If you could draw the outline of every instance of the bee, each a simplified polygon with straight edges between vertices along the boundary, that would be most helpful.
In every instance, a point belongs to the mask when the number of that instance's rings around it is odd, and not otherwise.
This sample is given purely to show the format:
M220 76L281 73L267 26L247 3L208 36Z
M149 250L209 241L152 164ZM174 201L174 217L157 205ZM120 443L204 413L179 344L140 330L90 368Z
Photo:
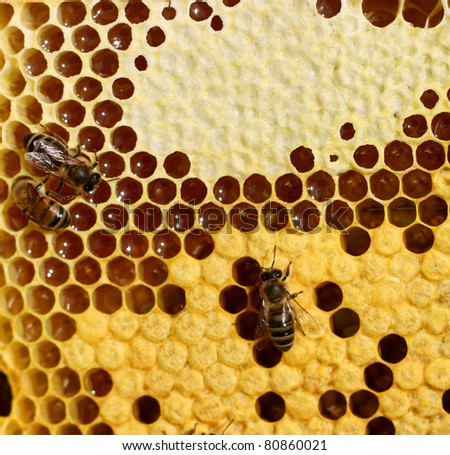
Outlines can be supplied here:
M38 185L35 180L27 176L20 176L13 183L11 190L13 198L18 206L29 219L34 222L49 229L59 230L67 227L70 223L70 215L63 206L46 196L42 183Z
M98 163L92 163L89 159L81 154L79 146L74 155L70 154L68 145L62 139L43 133L31 133L24 136L23 143L26 150L25 159L28 163L50 175L58 177L61 179L59 187L55 194L57 196L64 182L76 189L81 189L87 193L95 191L101 182L101 174L94 170Z
M276 251L275 245L272 265L268 268L262 268L257 285L261 305L260 314L258 319L256 328L255 339L261 338L267 332L275 348L280 351L285 352L289 350L293 346L297 324L304 336L307 334L311 335L316 334L321 330L315 318L311 315L297 302L296 298L302 291L292 294L287 290L284 283L289 276L291 263L288 266L284 275L281 270L274 267ZM257 344L257 349L262 350L268 342L267 337L265 341Z

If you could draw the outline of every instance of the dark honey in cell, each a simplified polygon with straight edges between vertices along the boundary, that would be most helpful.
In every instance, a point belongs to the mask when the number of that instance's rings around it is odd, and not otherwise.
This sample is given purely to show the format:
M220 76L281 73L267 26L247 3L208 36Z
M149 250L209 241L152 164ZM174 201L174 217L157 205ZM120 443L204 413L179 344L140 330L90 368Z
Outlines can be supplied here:
M155 171L157 166L157 162L156 158L152 155L146 152L138 152L134 153L130 159L130 168L132 173L138 177L142 178L146 178L151 176Z
M359 166L370 169L374 167L378 160L379 155L377 150L375 146L368 144L360 146L356 149L353 156L355 161Z
M218 206L213 203L207 203L200 207L198 217L199 215L199 222L203 229L211 232L215 232L221 230L225 226L226 222L226 213L223 208Z
M121 248L122 253L127 256L131 257L136 258L144 256L147 252L149 247L149 242L146 236L139 233L139 232L131 230L121 236L120 242Z
M93 297L94 307L99 311L106 314L112 314L119 310L122 306L122 294L120 290L115 286L107 284L103 284L94 289Z
M311 149L301 146L291 152L290 157L291 162L297 171L301 173L307 172L311 170L314 166L315 157Z
M399 189L399 180L397 176L389 171L383 169L373 174L370 178L370 187L373 194L378 198L383 200L387 200L392 198L398 193Z
M48 66L47 61L42 52L36 49L30 49L25 51L22 57L23 63L23 67L26 73L31 76L38 76L44 73Z
M83 101L91 101L97 97L102 91L102 86L101 82L96 79L89 77L82 77L75 82L74 88L74 92L77 97Z
M189 10L189 16L195 21L203 21L209 18L212 14L213 10L207 2L201 1L197 1L192 3L191 4Z
M143 192L142 183L139 181L129 177L121 179L116 183L115 190L117 200L126 204L132 204L138 201L142 196Z
M160 208L150 203L147 202L140 205L133 210L133 223L140 231L149 232L155 231L162 223L162 212Z
M183 232L191 229L194 224L195 220L195 215L193 209L185 205L181 204L175 204L167 211L167 224L173 229L178 232Z
M45 51L50 52L55 52L60 49L64 42L64 35L61 29L57 27L52 25L48 25L40 30L38 36L38 41L40 45Z
M82 69L83 65L81 58L74 52L70 51L66 51L59 54L58 55L55 62L56 68L59 74L65 77L71 77L80 74Z
M163 166L167 174L171 177L176 178L180 178L184 177L189 173L191 165L190 161L186 154L182 152L177 151L172 153L165 158Z
M428 170L435 170L441 167L445 162L445 154L444 147L440 143L430 140L428 140L419 145L416 150L416 155L417 163L422 167Z
M384 152L384 160L386 165L391 169L395 171L401 171L405 170L413 165L413 161L412 148L407 144L401 141L393 141L386 146Z
M169 203L175 198L176 194L176 187L175 183L168 179L155 179L148 184L147 190L148 196L153 202L164 205Z
M129 126L124 125L116 128L112 133L110 141L112 146L117 150L122 153L127 153L131 151L135 148L137 140L137 135L135 131Z
M109 49L105 49L97 51L93 54L90 60L90 66L92 71L99 76L103 78L107 78L112 76L118 72L119 66L119 59L116 53Z
M342 0L317 0L316 5L317 12L321 15L326 18L330 18L336 16L340 11L342 6L341 1Z
M152 247L154 252L161 257L165 259L171 258L175 256L180 252L181 248L181 242L178 236L173 232L165 229L155 234L152 240Z
M211 20L211 28L215 31L219 31L223 29L223 21L221 17L217 15L215 15Z
M108 233L103 230L98 230L100 231L95 231L90 234L87 242L89 251L94 255L99 258L103 258L111 255L115 251L116 245L116 237L113 235Z
M320 213L316 206L312 202L308 201L303 201L292 208L291 214L291 218L294 228L300 231L307 232L311 232L319 226L320 222Z
M240 185L237 179L233 177L229 176L224 176L219 179L214 186L213 191L215 198L220 202L226 204L230 204L235 202L239 198L240 192Z
M85 258L80 260L75 264L74 270L74 274L75 278L79 283L87 285L96 283L100 279L101 275L101 268L98 262L94 259L90 257Z
M343 124L340 129L340 136L342 139L347 141L353 138L355 134L355 130L353 124L348 122L344 124Z
M418 114L407 117L403 123L403 131L408 137L417 138L423 136L427 130L427 122L424 116L419 114Z
M366 180L364 176L356 171L350 170L339 176L338 183L339 192L341 196L345 199L349 201L355 202L360 200L366 196L368 189L368 185Z
M427 89L429 90L424 91L420 98L420 100L424 106L428 109L433 109L436 105L439 100L439 97L435 91L431 89Z
M112 89L114 97L118 99L129 99L134 93L134 86L132 82L126 78L122 77L115 80L112 85Z
M275 192L277 197L281 200L285 202L294 202L300 199L302 192L302 181L294 174L285 174L277 179L275 183Z
M372 199L367 199L357 205L356 209L356 213L357 219L360 224L366 228L373 229L379 227L384 221L385 217L384 206L378 202Z
M57 12L57 17L59 22L63 25L67 27L71 27L77 25L83 21L86 15L86 8L83 2L61 2L58 7Z
M146 21L149 17L150 11L146 4L142 1L130 0L125 7L125 15L127 19L130 23L137 24Z
M385 27L391 23L396 19L398 11L398 1L386 0L364 0L362 3L362 11L367 20L373 25L381 28Z
M107 25L117 20L119 12L117 6L112 2L104 1L100 1L92 7L91 13L93 20L98 24L103 25Z
M194 229L193 231L188 233L185 237L184 242L184 247L187 254L196 259L201 260L206 258L213 252L214 248L214 241L211 235L200 229Z
M109 204L102 210L100 218L107 229L110 229L114 231L119 231L127 226L129 217L127 208L121 205L115 204Z
M246 203L240 203L233 206L229 212L229 216L231 225L235 228L241 232L248 232L252 231L257 228L258 222L258 210L250 204Z
M243 196L251 202L257 203L261 203L267 200L271 196L272 190L270 182L262 175L258 174L253 174L247 178L244 182L243 189Z
M287 209L282 205L274 201L270 202L263 207L261 211L263 222L265 228L270 231L280 231L286 227L289 221L289 217Z
M113 178L117 177L121 175L125 169L125 162L123 158L119 155L113 152L105 152L98 157L99 161L99 172L105 177L109 178Z
M97 48L101 41L100 37L96 29L88 25L85 25L78 28L73 32L72 37L72 41L75 47L82 52L89 52Z
M173 315L178 313L185 307L186 303L186 298L184 289L180 287L175 285L170 284L166 285L159 289L157 303L161 310L168 314Z
M132 30L129 25L124 23L120 23L112 27L108 32L108 40L113 47L118 50L124 50L128 49L131 43L132 39Z
M200 203L205 199L207 192L207 188L205 184L201 180L197 178L189 178L182 182L180 191L181 197L185 202L189 204L196 205Z
M309 196L313 199L319 202L323 202L329 199L334 195L335 191L335 184L333 178L327 173L323 171L319 171L308 177L306 184Z

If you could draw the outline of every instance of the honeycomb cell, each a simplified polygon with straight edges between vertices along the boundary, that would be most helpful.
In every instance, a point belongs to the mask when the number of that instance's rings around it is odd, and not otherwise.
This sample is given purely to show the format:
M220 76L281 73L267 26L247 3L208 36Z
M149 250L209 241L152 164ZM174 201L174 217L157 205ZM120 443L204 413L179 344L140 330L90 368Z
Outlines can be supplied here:
M92 7L91 11L91 15L93 19L97 24L102 25L107 25L117 20L119 12L117 7L114 3L110 2L100 1Z
M55 301L55 297L53 291L49 288L42 285L30 287L27 291L27 304L33 312L40 314L46 314L51 311L54 306Z
M104 152L99 157L99 171L103 177L112 178L118 177L122 174L125 169L125 162L121 156L113 152Z
M184 232L190 230L193 226L195 222L195 213L193 209L185 205L181 204L176 204L169 208L167 215L167 223L169 227L178 232Z
M225 288L220 292L219 301L221 307L226 311L231 314L235 314L239 313L244 310L247 306L248 300L246 291L241 286L232 285Z
M136 273L134 263L128 259L124 257L116 257L107 263L106 270L107 275L109 280L113 283L119 286L126 286L133 282L135 278Z
M2 95L0 95L0 121L3 122L7 121L10 115L11 111L11 101L7 98Z
M3 303L2 301L3 309L8 313L13 316L17 315L22 311L24 306L22 294L19 291L19 290L13 287L3 288Z
M351 394L349 401L349 406L352 413L358 417L363 418L368 418L372 416L378 410L379 406L379 401L377 395L369 391L365 390L360 390Z
M316 0L316 9L319 14L326 18L330 18L335 16L340 13L342 5L341 0Z
M163 166L166 172L170 177L177 178L182 178L186 176L190 171L191 165L190 161L187 155L182 152L177 151L170 154L165 158Z
M66 341L73 337L76 332L76 324L75 320L71 317L63 313L53 313L45 323L47 333L55 340L60 341Z
M77 136L77 142L82 149L88 152L96 153L102 149L105 141L105 137L103 133L99 128L91 126L87 126L80 129ZM97 192L100 191L98 187Z
M328 419L332 420L336 420L342 417L346 413L347 407L347 402L345 397L342 393L335 390L329 390L320 396L319 403L319 411L321 415Z
M149 9L145 3L139 0L130 0L125 7L125 15L127 19L130 23L137 24L146 21L149 17L150 13Z
M154 293L151 288L144 285L137 285L127 290L125 297L127 308L132 312L136 314L146 314L150 312L154 307L156 298Z
M58 5L57 12L57 17L59 22L63 25L67 27L71 27L77 25L83 21L86 15L86 8L83 2L63 2Z
M182 200L191 205L196 205L201 203L205 198L207 194L207 188L203 181L197 178L189 178L184 180L181 186L180 193Z
M95 99L102 91L102 86L101 82L96 79L89 77L82 77L77 80L74 86L74 92L77 97L83 101L89 102Z
M112 389L113 385L113 381L111 375L105 370L101 368L94 368L85 373L83 381L84 387L87 392L93 396L102 397L108 395Z
M424 91L420 98L420 100L424 106L428 109L433 109L436 105L439 100L439 97L435 91L431 89L427 89L429 90Z
M290 156L290 160L292 164L298 172L303 173L310 171L314 166L315 158L312 150L304 146L300 146L291 152Z
M250 204L246 203L239 203L229 210L230 223L233 227L241 232L250 232L256 229L258 222L258 210Z
M371 435L395 435L396 433L394 424L391 420L382 416L380 416L375 418L368 422L366 429L366 434Z
M408 347L406 341L402 336L395 334L389 334L384 337L379 341L378 346L378 352L381 358L385 361L391 363L397 363L404 359L408 351Z
M244 311L237 316L235 320L235 328L238 335L243 339L251 341L255 340L255 335L257 323L259 318L259 314L253 311Z
M16 249L15 237L6 232L7 231L0 230L0 257L7 258L11 257L14 253L15 253Z
M368 387L376 392L382 392L389 389L393 383L393 374L391 369L387 366L379 362L376 362L371 364L364 369L364 381Z
M105 181L101 181L100 185L99 185L95 191L88 193L83 193L82 195L85 201L89 202L90 204L94 204L96 205L101 204L106 202L110 199L111 195L111 188L109 184Z
M354 311L348 308L341 308L332 314L330 318L330 327L332 332L336 335L341 338L347 338L352 336L357 333L360 327L360 320L358 314Z
M328 225L334 229L341 230L348 228L353 222L354 216L353 211L348 204L344 202L339 200L335 200L328 205L325 211L325 220Z
M219 31L223 29L223 21L220 16L216 15L211 19L211 25L210 23L211 28L215 31Z
M16 105L18 118L19 118L25 122L37 124L41 122L42 118L43 110L41 105L36 98L30 96L26 96L17 100L17 104Z
M340 138L347 141L350 140L354 137L355 133L355 130L353 124L349 122L348 122L344 124L343 124L340 129Z
M33 424L29 426L25 430L24 434L37 435L50 435L50 432L49 428L43 425L39 424Z
M418 138L422 136L426 133L427 129L427 122L424 116L419 114L415 114L404 119L403 126L402 126L404 134L409 137L414 138Z
M418 165L428 170L435 170L441 167L445 162L445 154L444 147L440 144L434 141L429 140L419 145L416 150L416 157Z
M374 167L378 161L379 155L377 148L373 145L367 144L358 147L354 152L353 157L356 163L361 167L369 169Z
M42 322L36 316L26 313L19 316L18 321L18 333L21 338L27 342L33 342L37 340L41 337L42 333Z
M81 58L74 52L70 51L66 51L58 54L55 60L55 67L57 71L61 76L66 77L72 77L80 74L82 69L83 65Z
M397 176L389 171L383 169L373 174L370 178L370 188L373 194L378 198L383 200L387 200L392 198L398 193L399 189L399 180Z
M106 314L112 314L119 310L122 306L122 294L120 290L116 287L108 284L102 284L95 289L93 295L93 299L94 307L99 311Z
M404 197L399 197L401 198L397 198L390 203L387 209L388 217L390 223L398 227L404 227L408 226L414 222L416 217L416 206L414 202Z
M75 398L71 404L71 409L72 419L81 424L84 425L92 423L99 415L99 405L91 398L87 396L80 396Z
M121 100L128 99L132 97L134 93L134 86L132 82L126 78L122 77L115 80L112 85L112 90L114 97Z
M29 394L35 397L41 397L47 393L48 387L48 377L46 373L38 369L33 368L25 372L23 376L23 384L27 394Z
M149 424L153 423L158 420L161 414L161 409L158 400L149 395L145 395L140 397L134 401L133 406L133 415L136 420L140 422L145 424Z
M396 18L399 6L399 0L363 0L362 5L362 10L364 15L369 22L373 25L381 28L385 27L394 21Z
M367 199L357 205L356 210L356 216L359 223L366 228L373 229L379 227L384 221L385 215L384 210L384 206L378 202L372 199Z
M221 230L225 226L226 222L226 213L223 208L218 206L213 203L207 203L200 207L198 215L199 217L199 223L202 227L204 229L211 232L216 232Z
M124 50L128 49L131 43L132 39L132 31L131 27L127 24L123 23L119 23L112 27L108 32L108 41L115 49L120 50Z
M244 181L243 190L243 194L245 198L251 202L257 203L261 203L266 201L271 196L272 190L270 182L263 176L259 174L253 174Z
M169 6L164 7L161 13L165 20L173 20L176 16L177 12L176 9L171 6L170 5L171 2L169 0Z
M426 199L420 202L418 208L419 217L422 222L430 226L437 226L443 223L447 220L448 214L448 208L447 204L445 200L437 196L431 196Z
M117 124L121 120L123 115L123 111L122 107L118 104L110 100L106 100L99 103L95 105L92 111L93 117L96 123L100 126L108 128L111 128Z
M10 178L16 176L20 172L21 168L20 157L16 152L10 151L2 151L1 158L2 170L5 176Z
M294 228L300 231L307 232L311 232L319 226L320 222L320 213L316 206L312 202L308 201L303 201L292 208L291 214L291 218Z
M118 127L113 130L110 141L112 146L118 151L122 153L127 153L131 151L136 147L137 137L136 132L129 126L124 125Z
M70 271L69 266L64 262L56 258L48 258L41 263L40 268L40 274L43 280L48 284L52 286L59 286L67 281L69 277Z
M88 25L84 25L75 29L72 34L72 42L76 49L84 53L92 51L97 48L101 41L100 37L96 29Z
M200 22L198 21L203 21L207 19L212 15L213 9L206 2L202 1L197 1L192 3L191 4L189 10L189 16L195 21Z
M91 207L83 203L77 203L70 207L69 211L71 218L71 227L76 230L81 231L85 231L89 230L93 227L96 222L96 211Z
M421 224L414 224L414 225L405 230L403 234L403 240L405 245L408 250L414 253L419 254L425 253L426 251L430 250L434 243L434 236L433 231L429 228Z
M357 227L351 227L341 234L341 245L344 251L349 254L353 256L360 256L367 252L370 247L371 243L371 238L368 232L361 228Z
M257 364L265 368L272 368L279 364L282 358L282 352L275 348L273 344L267 339L263 339L260 341L256 342L252 350L254 359Z
M71 369L67 367L63 367L55 371L52 376L52 382L53 388L57 394L64 397L69 398L76 395L80 392L81 388L81 382L78 373Z
M327 200L332 198L335 192L335 183L332 177L327 173L323 171L319 171L308 177L306 184L309 196L313 199L319 202L323 202Z
M82 435L82 433L80 429L75 425L71 424L65 424L57 428L55 434L58 435Z
M395 171L403 171L412 166L413 162L412 148L407 144L403 142L397 140L392 142L391 142L385 147L384 154L384 161L387 166L391 169Z
M450 415L450 388L443 393L442 400L442 406L445 412L449 413Z
M114 432L112 428L108 425L104 423L97 423L88 429L87 432L88 435L114 435Z
M56 367L59 363L61 359L61 354L59 349L57 345L50 341L46 340L41 342L34 348L34 356L38 364L43 368L48 369Z
M28 368L31 362L30 355L28 348L23 344L17 341L10 344L6 354L10 357L13 367L19 370L24 370Z
M157 47L162 45L166 39L166 35L161 27L156 26L151 28L150 29L147 33L147 41L148 45L152 47Z
M159 308L164 312L168 314L173 315L178 313L185 307L186 303L186 297L184 289L176 285L168 284L159 289L157 303Z
M133 212L133 221L135 225L140 231L149 232L155 231L162 223L162 212L160 208L150 203L143 203L136 208Z
M90 67L93 72L99 76L103 78L107 78L112 76L118 72L119 66L119 59L117 54L113 51L109 49L103 49L98 51L93 54L90 60Z
M98 230L100 231L95 231L89 235L88 240L88 247L89 251L97 257L102 258L110 256L114 252L116 248L116 237L113 235L103 231L104 230Z
M64 101L58 104L57 109L57 115L60 122L70 127L74 127L78 126L83 123L85 117L86 111L84 107L78 102L74 100L67 100L69 101Z
M126 227L129 218L127 209L123 206L115 204L109 204L102 210L101 215L101 219L106 228L116 231L118 231Z
M275 422L281 420L285 414L286 410L286 406L285 401L281 396L274 392L267 392L256 399L255 406L257 415L263 420L270 422Z
M165 259L169 259L176 256L181 250L181 242L179 238L175 233L170 231L167 229L163 229L154 235L152 241L152 247L154 252L161 257Z
M139 152L133 154L130 160L130 168L132 173L138 177L143 178L147 178L151 176L155 171L157 166L157 162L156 158L152 155L146 152Z
M21 14L21 22L27 29L35 30L48 21L50 16L50 10L49 6L44 3L40 2L33 3L24 3Z
M62 31L59 27L52 25L47 25L39 30L38 37L38 42L42 49L50 53L54 52L59 51L64 43L64 35Z
M5 219L9 228L15 231L18 231L26 227L29 223L28 219L22 211L17 205L11 205L7 210L5 214Z
M339 176L338 183L339 192L341 196L345 199L349 201L355 202L360 200L366 196L368 189L367 181L363 175L355 171L351 170Z
M240 185L238 180L233 177L229 176L224 176L219 179L215 184L213 189L213 193L216 199L220 202L227 204L231 204L235 202L239 198L240 194Z
M165 282L168 276L168 268L165 262L155 257L149 257L141 262L139 265L138 271L140 279L146 283L152 286L157 286Z
M36 410L34 402L30 399L26 397L22 397L17 401L16 405L16 409L17 415L20 421L24 423L29 423L36 419ZM45 419L45 414L44 417Z
M51 424L57 424L63 421L66 417L65 403L60 399L56 397L49 396L45 398L41 405L41 413L43 420Z
M12 5L10 4L5 3L1 3L0 6L0 29L1 29L5 28L11 19L14 14L14 9Z
M5 180L4 180L0 178L0 203L3 203L8 197L8 189L9 191L8 185Z
M342 302L343 298L343 293L341 289L338 284L331 282L327 281L320 284L314 289L315 299L315 303L317 307L324 311L328 312L333 310L340 306Z
M79 283L87 285L96 283L100 279L101 275L101 269L99 263L95 259L88 257L78 260L74 267L74 277Z
M403 7L403 18L415 27L425 28L434 27L442 20L444 12L441 3L437 0L425 2L418 0L405 0Z
M261 209L262 218L264 226L268 231L279 231L285 228L289 221L288 210L282 205L277 202L270 202Z
M59 296L60 304L63 309L68 312L72 314L79 314L87 310L90 304L90 298L88 292L83 288L77 285L73 285L72 284L63 288Z
M5 94L10 96L15 97L19 96L23 91L26 85L26 82L22 74L18 68L14 67L11 67L3 70L2 81L2 89Z
M121 250L125 255L133 258L137 258L141 257L147 253L149 246L147 237L143 235L136 231L131 230L122 235L120 242Z
M18 28L13 26L7 28L4 32L4 50L11 54L16 54L21 51L24 47L24 35L22 31Z
M240 4L240 0L223 0L223 4L228 7L231 7L236 6L239 2Z
M44 55L40 50L36 49L28 49L21 54L22 65L25 73L31 76L38 76L42 74L46 70L48 65Z
M185 235L184 242L184 248L187 254L195 259L202 260L209 256L213 252L214 248L214 241L211 235L200 229L195 229Z
M135 58L134 63L135 66L138 71L145 71L148 67L148 63L146 59L143 55L139 55L139 56Z
M285 174L277 179L275 183L275 192L277 197L284 202L290 203L299 200L302 194L302 183L300 179L294 174Z
M431 175L428 173L419 169L415 169L406 174L402 178L402 189L405 194L410 197L415 198L420 198L426 195L431 192L432 186L432 182Z
M11 387L9 383L8 378L4 373L0 371L0 417L6 417L10 415L12 406L11 405L13 397L12 394Z

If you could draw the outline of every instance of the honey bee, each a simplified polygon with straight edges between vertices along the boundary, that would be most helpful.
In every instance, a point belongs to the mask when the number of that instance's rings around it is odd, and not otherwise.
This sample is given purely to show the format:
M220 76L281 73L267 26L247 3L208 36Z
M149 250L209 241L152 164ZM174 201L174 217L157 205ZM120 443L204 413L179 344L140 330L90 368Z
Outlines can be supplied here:
M305 336L307 332L310 336L316 334L321 330L315 318L311 315L297 302L296 298L302 291L292 294L286 289L284 281L289 277L291 262L288 266L284 275L280 269L274 268L276 251L275 245L272 265L268 268L262 268L257 285L261 307L259 316L256 328L255 339L261 338L267 332L275 348L280 351L285 352L289 350L293 345L295 337L296 323ZM267 338L263 342L256 345L257 349L263 349L267 343Z
M25 159L28 163L50 175L58 177L61 179L59 188L55 194L56 197L64 182L76 189L82 189L84 192L89 193L97 189L101 181L101 174L94 170L98 163L93 163L86 157L81 154L79 147L74 155L70 154L68 145L62 139L43 133L31 133L24 136L23 143L26 150Z
M38 184L35 180L27 176L20 176L13 183L11 190L13 198L18 206L29 219L34 222L49 229L59 230L67 227L70 223L70 216L65 208L45 195L45 192L42 184Z

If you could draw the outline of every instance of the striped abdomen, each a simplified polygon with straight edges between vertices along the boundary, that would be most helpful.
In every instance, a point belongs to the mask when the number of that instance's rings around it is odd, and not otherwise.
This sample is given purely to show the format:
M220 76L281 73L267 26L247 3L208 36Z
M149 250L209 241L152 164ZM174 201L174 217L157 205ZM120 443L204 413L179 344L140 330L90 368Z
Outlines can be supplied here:
M70 216L67 210L63 206L47 197L38 197L35 205L27 210L25 210L25 214L32 220L41 225L51 229L57 230L65 228L70 225Z
M269 311L268 324L269 333L273 344L274 344L275 348L281 351L287 351L293 346L295 335L295 321L287 305L280 304L282 305L273 305Z

